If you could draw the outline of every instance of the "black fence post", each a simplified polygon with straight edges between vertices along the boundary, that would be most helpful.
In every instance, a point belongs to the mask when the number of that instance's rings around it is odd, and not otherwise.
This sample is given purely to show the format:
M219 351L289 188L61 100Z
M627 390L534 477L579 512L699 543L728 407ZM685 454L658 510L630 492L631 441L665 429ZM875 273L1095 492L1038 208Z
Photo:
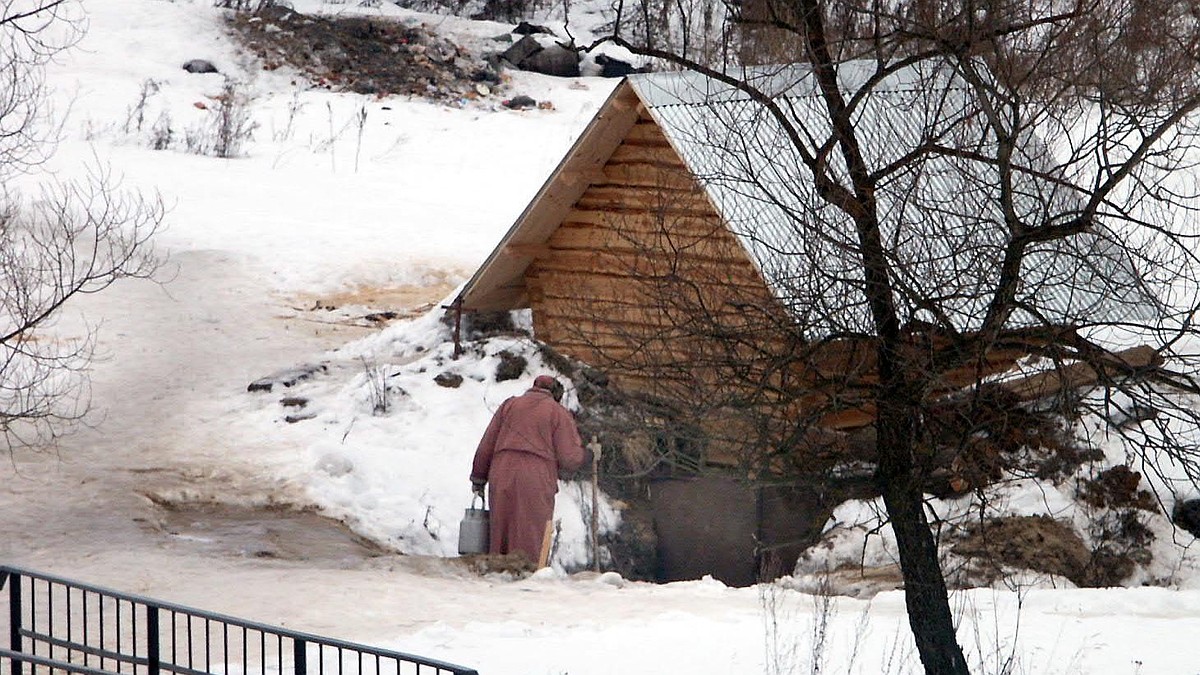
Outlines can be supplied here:
M160 647L158 607L151 605L146 605L147 639L147 675L160 675Z
M293 638L294 675L307 675L306 642L298 638Z
M10 633L10 648L13 652L22 653L21 626L22 614L21 597L21 575L15 572L10 572L8 580L9 584L9 595L10 615L9 619ZM23 669L22 662L14 658L11 662L11 675L22 675Z

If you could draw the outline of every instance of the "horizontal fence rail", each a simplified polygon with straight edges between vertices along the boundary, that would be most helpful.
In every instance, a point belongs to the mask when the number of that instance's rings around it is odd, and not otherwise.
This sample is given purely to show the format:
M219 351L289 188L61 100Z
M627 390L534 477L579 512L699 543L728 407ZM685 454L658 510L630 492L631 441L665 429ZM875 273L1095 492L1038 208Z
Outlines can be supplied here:
M0 626L8 630L0 636L0 675L332 675L478 675L475 670L437 660L304 633L132 595L10 566L0 566L0 598L6 598L8 606L0 617Z

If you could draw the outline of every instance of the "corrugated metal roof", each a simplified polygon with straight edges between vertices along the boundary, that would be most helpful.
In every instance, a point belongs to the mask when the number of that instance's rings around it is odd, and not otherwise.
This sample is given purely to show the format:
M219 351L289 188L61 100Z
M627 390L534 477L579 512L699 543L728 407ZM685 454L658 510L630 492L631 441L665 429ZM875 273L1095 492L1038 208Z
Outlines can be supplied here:
M756 263L777 295L805 325L820 333L869 330L856 233L851 217L818 197L812 172L778 120L744 92L695 72L636 75L629 82ZM1000 172L986 162L937 154L925 154L880 178L876 193L884 241L889 252L903 318L938 322L933 308L963 332L979 328L998 277L1010 233L1000 206ZM870 94L855 99L853 117L865 159L872 171L881 171L933 140L955 150L995 156L995 139L979 122L975 98L951 72L926 66L906 69L870 85ZM1009 324L1072 323L1103 310L1110 294L1099 290L1116 283L1135 293L1139 278L1131 262L1121 256L1121 247L1101 234L1086 234L1033 246L1023 268L1023 282L1016 299L1024 307ZM825 103L806 64L747 70L737 75L773 98L813 156L831 139ZM1053 182L1017 177L1014 187L1016 217L1030 224L1044 224L1051 215L1066 220L1078 206L1078 198ZM851 97L875 74L874 62L841 64L838 72L844 96ZM1036 167L1049 166L1045 146L1032 138L1018 149L1020 164ZM830 143L826 157L832 174L849 186L839 149Z

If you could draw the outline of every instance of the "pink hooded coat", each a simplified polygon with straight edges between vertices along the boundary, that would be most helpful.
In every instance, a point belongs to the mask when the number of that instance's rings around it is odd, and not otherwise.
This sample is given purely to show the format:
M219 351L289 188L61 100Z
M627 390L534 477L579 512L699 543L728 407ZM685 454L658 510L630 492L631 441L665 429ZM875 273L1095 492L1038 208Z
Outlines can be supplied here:
M545 389L535 386L522 395L507 399L495 413L476 450L471 477L473 483L488 482L490 507L490 554L503 554L521 551L536 563L539 559L545 530L552 517L559 470L574 471L585 461L585 454L573 416Z

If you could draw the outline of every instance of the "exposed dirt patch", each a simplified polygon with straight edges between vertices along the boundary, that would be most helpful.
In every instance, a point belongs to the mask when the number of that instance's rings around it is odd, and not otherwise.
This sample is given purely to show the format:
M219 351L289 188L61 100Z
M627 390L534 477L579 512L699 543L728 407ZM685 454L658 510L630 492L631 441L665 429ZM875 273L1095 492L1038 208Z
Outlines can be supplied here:
M475 98L486 95L501 82L499 72L480 57L419 25L409 25L400 21L361 17L330 17L302 14L280 5L271 5L254 12L235 12L230 15L229 24L246 49L257 56L266 71L288 66L303 74L313 85L333 90L376 95L412 95L447 101Z
M307 318L321 322L366 328L383 325L391 321L419 316L432 309L457 286L457 282L450 282L447 275L426 284L397 285L388 287L362 286L349 290L318 294L300 293L289 296L285 301L295 311L304 313Z
M1082 580L1090 561L1091 555L1081 538L1069 524L1050 517L1040 516L1010 517L991 519L969 527L966 536L952 547L954 553L973 559L975 565L985 578L998 579L1003 577L1002 566L1032 570L1074 580Z
M388 554L387 550L354 533L342 523L311 512L280 508L254 508L208 503L186 504L169 504L159 501L160 517L152 526L164 533L174 545L194 548L207 555L216 555L344 564L358 563L366 559Z
M380 312L389 311L411 315L425 311L450 293L456 284L445 281L436 281L426 285L403 285L391 287L360 287L350 290L316 294L296 294L291 297L289 303L297 309L308 311L330 311L349 306L372 309Z

